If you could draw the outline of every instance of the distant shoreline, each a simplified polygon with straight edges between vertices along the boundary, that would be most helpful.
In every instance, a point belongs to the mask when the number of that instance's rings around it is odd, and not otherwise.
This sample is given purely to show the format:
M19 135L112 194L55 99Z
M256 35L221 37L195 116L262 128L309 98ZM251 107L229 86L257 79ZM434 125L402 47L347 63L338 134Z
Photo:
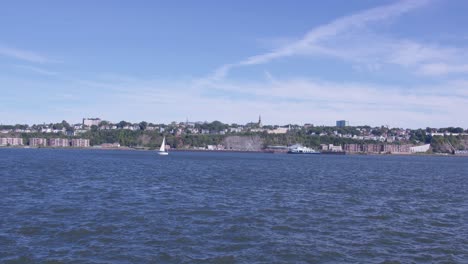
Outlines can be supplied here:
M156 152L156 149L138 148L125 147L111 148L89 147L40 147L18 146L0 146L0 149L45 149L68 150L109 150L132 151L152 151ZM318 155L333 156L341 156L345 155L360 156L421 156L456 157L468 157L468 155L457 155L445 153L353 153L347 152L343 154L342 153L336 154L332 153L320 154ZM169 149L168 152L204 152L213 153L211 152L220 153L254 153L277 154L287 154L287 152L282 152L267 150L258 150L254 151L240 150L214 150L192 149Z

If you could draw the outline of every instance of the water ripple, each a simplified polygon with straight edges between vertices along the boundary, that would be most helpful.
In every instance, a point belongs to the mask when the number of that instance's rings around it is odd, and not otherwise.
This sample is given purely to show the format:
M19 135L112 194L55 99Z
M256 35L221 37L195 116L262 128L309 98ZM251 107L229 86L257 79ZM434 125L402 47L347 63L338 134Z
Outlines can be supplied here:
M304 156L222 153L173 153L166 157L159 157L149 152L29 149L0 149L0 211L0 262L5 263L424 263L464 263L468 258L468 191L468 167L465 159L442 157L347 156Z

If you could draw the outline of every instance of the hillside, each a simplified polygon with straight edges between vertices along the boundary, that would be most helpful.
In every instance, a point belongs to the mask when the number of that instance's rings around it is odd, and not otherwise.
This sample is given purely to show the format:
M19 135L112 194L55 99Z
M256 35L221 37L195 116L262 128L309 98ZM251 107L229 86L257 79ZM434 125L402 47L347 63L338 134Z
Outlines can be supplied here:
M468 150L468 137L456 136L436 136L431 139L431 143L432 151L436 153L452 153L457 150Z

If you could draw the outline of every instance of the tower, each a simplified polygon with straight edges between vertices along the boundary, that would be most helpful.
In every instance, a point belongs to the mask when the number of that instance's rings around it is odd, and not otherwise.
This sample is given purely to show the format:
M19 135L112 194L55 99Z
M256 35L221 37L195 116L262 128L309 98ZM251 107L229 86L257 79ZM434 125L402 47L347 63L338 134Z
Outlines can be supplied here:
M262 115L259 115L258 126L260 129L262 127L261 116Z

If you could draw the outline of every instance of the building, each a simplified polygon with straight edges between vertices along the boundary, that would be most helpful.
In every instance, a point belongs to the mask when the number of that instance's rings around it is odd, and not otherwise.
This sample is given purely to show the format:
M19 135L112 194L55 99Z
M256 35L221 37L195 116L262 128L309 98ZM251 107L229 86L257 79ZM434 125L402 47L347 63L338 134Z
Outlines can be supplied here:
M288 132L288 128L283 127L279 127L275 129L267 130L268 135L269 134L286 134Z
M118 143L104 143L100 145L102 149L103 148L120 148L120 144Z
M83 118L83 125L86 126L90 127L94 125L98 127L101 122L101 119L97 118Z
M422 153L427 152L430 148L430 144L426 144L424 145L411 147L410 150L410 152L415 153Z
M383 146L383 152L386 153L408 153L410 152L410 148L411 146L406 144L402 145L390 144L386 144L384 145Z
M207 145L207 150L225 150L225 146L220 144L218 145Z
M70 145L70 143L68 139L58 138L52 138L50 139L49 140L49 146L54 147L69 147Z
M378 144L364 144L362 147L362 151L368 153L380 153L382 150L382 145Z
M47 146L47 140L44 138L30 138L29 141L29 145L33 147L43 146Z
M243 129L241 128L243 127L235 127L237 128L232 127L230 128L229 129L230 133L241 133Z
M332 144L328 144L327 149L328 151L335 152L339 152L343 151L342 146L340 145L336 146Z
M258 128L262 128L263 125L261 120L261 116L259 114L259 118L257 126L258 124Z
M52 129L48 127L42 127L40 131L42 133L52 133Z
M89 141L89 139L83 139L79 138L81 139L72 139L71 142L71 146L74 147L88 147L90 146Z
M7 146L16 146L23 145L23 139L21 138L0 138L0 145Z
M347 152L352 152L350 153L358 152L362 152L362 145L358 144L345 144L344 146L344 150Z
M344 127L349 126L349 121L343 120L340 120L336 121L336 126L339 127Z

